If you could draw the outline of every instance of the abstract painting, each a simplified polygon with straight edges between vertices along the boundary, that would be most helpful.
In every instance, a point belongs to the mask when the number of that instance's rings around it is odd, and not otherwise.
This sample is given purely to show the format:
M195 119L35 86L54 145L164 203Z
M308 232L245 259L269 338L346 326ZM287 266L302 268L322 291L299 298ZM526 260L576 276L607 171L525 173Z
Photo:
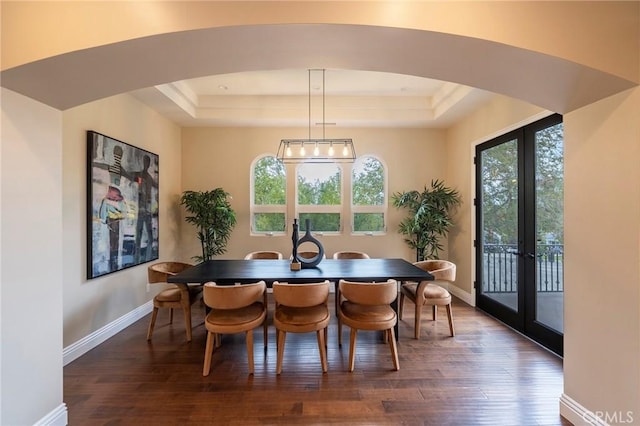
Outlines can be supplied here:
M87 131L87 138L87 208L88 212L87 229L87 277L91 279L143 263L158 259L159 169L159 157L155 154L94 131Z

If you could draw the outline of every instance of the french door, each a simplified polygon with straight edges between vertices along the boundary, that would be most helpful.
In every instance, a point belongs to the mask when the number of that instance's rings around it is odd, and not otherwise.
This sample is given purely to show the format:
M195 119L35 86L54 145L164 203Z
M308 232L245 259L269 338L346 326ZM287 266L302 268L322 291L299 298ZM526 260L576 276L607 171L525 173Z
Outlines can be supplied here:
M555 114L482 144L476 147L476 239L476 306L557 353L563 355L563 256L564 252L563 211L563 131L562 116Z

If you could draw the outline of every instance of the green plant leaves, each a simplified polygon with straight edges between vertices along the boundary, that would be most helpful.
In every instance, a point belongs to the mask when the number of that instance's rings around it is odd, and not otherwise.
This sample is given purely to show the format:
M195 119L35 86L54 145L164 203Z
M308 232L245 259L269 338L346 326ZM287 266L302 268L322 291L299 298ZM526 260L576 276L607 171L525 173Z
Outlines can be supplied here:
M189 214L185 219L187 223L194 225L197 229L197 236L201 243L202 256L194 256L193 259L200 262L211 259L215 256L224 253L233 228L236 223L236 215L228 200L229 194L221 188L217 188L210 191L185 191L182 195L180 201Z
M400 193L395 193L391 196L393 207L407 209L410 215L400 222L398 232L406 236L405 241L411 248L416 249L416 257L418 261L427 258L437 259L439 251L443 249L440 238L445 237L452 224L450 212L462 202L457 190L446 187L442 180L433 180L430 187L425 186L422 192L414 190Z

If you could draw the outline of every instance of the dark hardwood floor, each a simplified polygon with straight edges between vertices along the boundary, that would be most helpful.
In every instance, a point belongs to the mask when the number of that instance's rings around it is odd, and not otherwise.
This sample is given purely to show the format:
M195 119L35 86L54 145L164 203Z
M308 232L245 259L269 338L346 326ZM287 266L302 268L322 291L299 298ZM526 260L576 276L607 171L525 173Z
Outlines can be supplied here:
M193 341L187 344L181 313L177 311L173 325L168 324L168 310L160 311L152 343L145 341L149 315L68 365L64 369L64 401L68 405L69 425L206 425L213 424L260 425L264 424L297 425L328 424L351 425L570 425L559 414L559 398L563 388L562 360L465 303L455 300L453 309L457 336L449 338L446 314L442 308L437 324L432 322L428 310L424 315L421 340L413 340L411 304L400 324L399 343L400 371L393 371L389 349L376 332L361 332L358 336L355 372L347 373L349 329L345 327L342 348L338 348L335 316L330 326L328 348L329 373L322 375L315 333L287 335L282 374L276 377L275 329L270 325L268 348L264 353L261 329L255 331L255 375L249 376L243 335L224 335L221 347L213 355L211 375L201 376L206 333L203 324L203 308L196 304L193 313Z

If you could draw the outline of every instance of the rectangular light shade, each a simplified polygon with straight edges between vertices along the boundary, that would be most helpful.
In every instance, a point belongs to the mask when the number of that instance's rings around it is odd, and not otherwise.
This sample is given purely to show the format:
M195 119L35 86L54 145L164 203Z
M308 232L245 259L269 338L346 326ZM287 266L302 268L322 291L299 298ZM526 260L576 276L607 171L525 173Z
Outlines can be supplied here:
M327 163L354 162L356 158L355 150L352 139L282 139L278 149L277 158L285 163L297 163L301 162L310 163Z

